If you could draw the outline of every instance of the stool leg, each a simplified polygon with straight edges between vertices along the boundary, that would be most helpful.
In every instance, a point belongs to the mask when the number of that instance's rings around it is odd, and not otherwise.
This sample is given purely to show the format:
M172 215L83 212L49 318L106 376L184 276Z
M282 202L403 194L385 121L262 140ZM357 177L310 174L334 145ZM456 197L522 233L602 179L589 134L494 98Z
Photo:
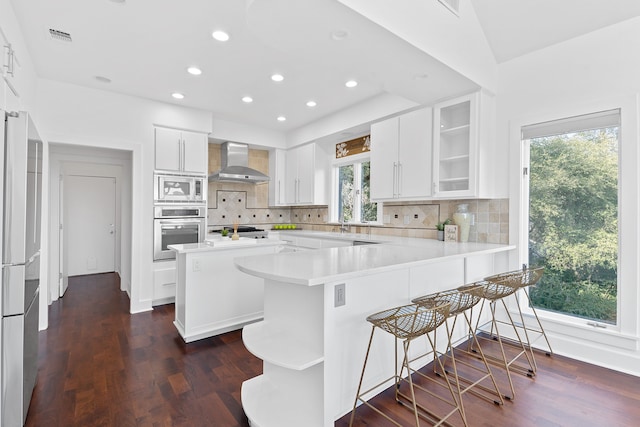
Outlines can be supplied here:
M361 374L356 395L350 419L349 426L350 427L352 426L354 420L356 407L359 399L360 401L360 393L364 376L365 371L368 359L375 330L375 326L373 326L369 341Z
M407 368L408 378L411 395L411 400L413 412L415 417L416 427L419 427L420 423L419 422L418 408L415 396L415 392L412 377L412 375L409 364L408 352L409 348L410 340L403 340L403 348L404 352L403 357L403 363L400 375L401 376L405 367ZM398 403L401 403L398 396L398 387L396 387L396 399ZM399 381L399 379L396 380Z
M516 304L521 322L523 331L526 341L526 345L529 351L526 355L530 354L530 360L528 355L527 357L533 374L537 373L537 366L533 349L530 338L529 339L528 329L525 323L524 316L521 309L520 304L520 299L517 292L513 294L516 301Z
M508 309L504 297L501 300L507 316L516 336L516 341L519 345L521 352L516 356L508 363L509 367L515 362L517 358L524 354L525 357L530 368L528 368L521 366L515 365L513 369L520 370L524 374L529 377L533 377L535 374L535 363L532 352L528 351L521 336L515 323ZM518 308L521 318L522 323L524 321L518 304ZM517 295L516 297L516 302L518 302ZM525 336L526 334L526 327L525 330Z
M554 353L553 352L551 345L542 325L538 316L535 308L531 301L529 293L528 288L523 289L523 290L528 302L528 304L531 309L533 313L539 328L539 331L534 331L541 333L544 338L546 342L547 346L549 350L545 355L550 356Z
M458 364L465 365L471 370L481 373L480 377L472 379L466 378L460 375L455 368L454 377L455 381L460 381L464 383L463 388L460 388L460 395L468 392L492 403L498 405L504 404L503 397L499 390L498 386L482 349L476 335L470 334L467 341L466 348L453 348L452 336L449 337L449 346L446 354L445 361L449 351L453 352L456 351L470 355L475 358L479 358L483 365L484 369L473 364L465 362L464 359L457 359ZM467 312L462 312L466 325L469 331L473 330L472 322ZM493 387L491 388L480 383L489 377ZM486 393L478 392L473 388L478 388ZM455 326L456 316L453 323L451 334ZM477 351L469 351L474 345Z

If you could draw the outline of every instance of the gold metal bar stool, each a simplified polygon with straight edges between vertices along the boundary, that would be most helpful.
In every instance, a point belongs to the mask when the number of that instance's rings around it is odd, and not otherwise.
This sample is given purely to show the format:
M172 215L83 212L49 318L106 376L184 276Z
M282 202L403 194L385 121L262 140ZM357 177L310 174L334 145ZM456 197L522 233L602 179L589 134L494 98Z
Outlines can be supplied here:
M544 271L544 267L532 268L525 268L495 275L485 278L486 281L502 283L506 284L519 290L521 289L526 297L529 306L533 312L537 327L527 325L522 312L518 292L514 292L521 323L516 326L522 329L524 333L528 350L530 351L533 362L534 371L538 371L533 350L533 341L528 334L531 332L538 334L537 339L544 336L548 350L543 350L547 356L551 356L553 352L551 345L529 296L529 287L535 286L542 276Z
M416 427L420 425L420 417L437 426L446 424L446 420L455 413L459 413L465 426L467 426L466 418L460 402L462 397L445 375L446 387L451 396L450 400L414 382L412 375L417 374L422 378L442 386L442 382L429 377L410 367L408 353L411 342L418 337L427 336L430 344L434 348L434 343L429 334L445 322L449 311L449 303L427 307L416 304L401 306L370 315L365 319L373 325L349 425L353 425L357 405L359 401L366 405L396 425L402 427L400 423L387 415L362 397L391 380L395 381L395 396L397 402L411 408L414 414ZM365 391L361 391L374 334L377 328L392 334L395 338L395 362L394 375L384 380ZM416 389L451 406L451 410L443 416L439 416L421 404L416 402ZM401 369L398 373L398 340L402 340L403 352ZM410 397L400 391L401 385L408 383ZM402 377L406 368L407 374L406 378Z
M450 303L450 309L446 321L453 319L448 328L448 340L446 350L442 353L434 352L434 357L440 355L444 360L443 366L447 366L448 359L452 361L451 365L453 369L453 381L466 384L460 388L460 395L468 392L497 405L504 404L504 400L475 334L470 333L473 329L471 319L467 313L481 300L481 285L471 284L454 289L435 293L413 299L412 302L428 307L436 306L445 303ZM456 347L453 341L453 336L457 320L461 313L464 318L467 333L460 341L471 340L478 352L471 353L465 349L469 346ZM458 358L454 357L454 352L462 353L475 359L479 356L482 365L470 362L469 357ZM462 365L466 368L466 373L473 375L472 379L464 377L456 367ZM487 379L490 380L491 387L485 385ZM433 363L434 372L439 364ZM444 371L441 375L447 375L450 371ZM434 336L434 344L437 344Z
M515 389L510 372L517 372L531 378L535 376L534 362L519 333L517 326L507 308L505 299L515 293L519 288L510 286L508 282L499 282L481 281L476 283L477 288L470 291L482 297L482 301L473 333L477 338L497 342L499 347L499 355L488 354L485 347L484 355L490 363L503 367L506 373L512 395L503 395L510 400L515 399ZM510 326L513 330L515 339L511 341L517 353L507 356L502 336L499 329L500 324ZM485 305L488 300L490 311L490 333L489 338L484 334L480 324ZM508 321L500 320L496 315L496 305L498 301L502 303ZM471 352L480 352L480 346L475 347L471 341ZM526 364L517 364L523 355L526 360Z

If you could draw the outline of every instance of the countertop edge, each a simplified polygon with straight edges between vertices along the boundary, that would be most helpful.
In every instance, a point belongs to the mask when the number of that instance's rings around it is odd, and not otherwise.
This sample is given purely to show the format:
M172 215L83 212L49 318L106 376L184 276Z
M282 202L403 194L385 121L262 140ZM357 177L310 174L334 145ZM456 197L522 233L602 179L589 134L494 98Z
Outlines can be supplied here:
M405 268L410 268L428 264L479 255L484 255L510 251L516 249L516 245L507 245L488 244L489 248L431 258L401 262L395 264L357 270L329 275L319 275L316 277L307 278L277 274L250 266L252 258L260 257L260 255L255 256L241 257L234 259L235 266L242 272L258 277L269 280L305 286L316 286L335 281L346 280L365 275L370 275ZM327 248L323 249L316 249L307 251L307 253L330 250L334 248ZM380 245L389 246L398 246L391 243L383 243ZM358 250L356 246L353 250Z

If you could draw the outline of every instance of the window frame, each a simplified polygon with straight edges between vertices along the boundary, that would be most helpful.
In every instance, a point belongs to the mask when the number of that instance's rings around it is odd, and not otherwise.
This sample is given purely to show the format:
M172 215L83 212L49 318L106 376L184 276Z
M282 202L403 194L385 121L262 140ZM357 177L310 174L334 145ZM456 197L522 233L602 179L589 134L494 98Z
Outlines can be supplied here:
M521 132L522 136L521 147L523 164L528 172L522 174L522 218L525 225L529 223L530 185L530 173L531 169L530 158L531 140L537 138L526 135L525 128L532 128L537 127L544 128L540 131L541 137L561 135L585 131L581 126L585 123L590 123L589 130L613 127L606 121L602 123L602 117L612 117L611 111L599 111L575 117L560 118L546 123L524 126ZM616 323L612 324L569 314L545 309L540 307L536 307L538 315L542 314L549 319L579 326L585 325L619 331L621 315L620 310L620 290L622 285L619 274L617 274L616 295ZM621 142L622 124L618 123L618 175L618 224L620 224L620 220L621 174ZM521 240L527 248L523 264L529 264L528 246L529 238L528 227L523 226L521 230ZM528 299L522 298L519 302L523 313L533 314L532 310L528 305ZM621 229L618 225L618 269L620 269L620 245ZM618 122L620 122L621 113L618 108Z
M332 162L331 167L332 168L330 214L331 222L336 223L340 223L339 212L339 203L338 199L339 195L338 187L339 177L339 167L360 164L367 162L371 162L370 154L369 152L336 159ZM345 222L348 224L357 225L367 224L376 225L382 225L382 202L375 202L377 205L377 221L364 222L356 221ZM355 171L362 169L354 167L354 187L361 184L361 178L360 173ZM354 217L361 212L361 205L359 201L354 204ZM360 215L356 216L360 219Z
M620 109L619 166L619 254L618 323L604 328L586 324L587 320L559 314L543 310L536 310L547 332L555 335L563 346L570 342L571 348L589 349L598 348L599 352L604 344L608 347L634 351L637 346L637 339L640 329L640 313L637 309L640 298L640 269L637 264L637 257L640 252L640 229L638 225L640 214L640 172L637 167L640 159L640 136L636 131L639 125L637 98L621 96L608 99L557 106L552 109L533 115L509 118L509 144L512 148L509 155L510 197L510 224L509 229L510 243L517 248L509 256L510 269L520 268L528 256L528 242L523 239L523 231L528 223L528 217L524 218L524 204L529 202L524 196L524 147L522 143L522 128L533 123L541 123L574 116L588 115L594 112L616 109ZM522 307L527 314L532 313L529 307ZM516 308L514 302L508 309L515 312ZM596 353L590 353L594 358Z

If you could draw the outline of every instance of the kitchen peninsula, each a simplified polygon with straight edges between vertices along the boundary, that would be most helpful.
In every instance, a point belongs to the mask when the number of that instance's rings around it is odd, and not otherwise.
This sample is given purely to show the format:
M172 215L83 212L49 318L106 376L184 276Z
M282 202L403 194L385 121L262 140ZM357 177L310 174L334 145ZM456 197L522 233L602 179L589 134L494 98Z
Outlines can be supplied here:
M241 397L244 410L253 426L267 427L306 426L334 426L334 421L351 410L370 332L370 326L365 320L368 315L384 309L408 303L414 297L455 287L507 269L508 254L515 247L506 245L474 243L447 243L426 239L391 239L375 236L376 244L322 248L314 250L237 258L234 262L240 271L264 280L264 320L244 327L243 340L248 350L263 360L263 374L243 383ZM369 359L369 369L363 385L366 389L389 376L393 369L393 337L379 334L373 345ZM325 233L323 237L343 240L348 237L335 233ZM391 385L383 384L375 393ZM420 342L413 349L419 352Z
M204 243L170 245L169 248L176 252L176 269L175 326L186 343L242 328L246 324L260 320L263 316L263 280L245 274L234 268L233 261L235 257L272 254L282 249L283 242L276 239L263 239L241 238L235 241L228 238L207 239Z

